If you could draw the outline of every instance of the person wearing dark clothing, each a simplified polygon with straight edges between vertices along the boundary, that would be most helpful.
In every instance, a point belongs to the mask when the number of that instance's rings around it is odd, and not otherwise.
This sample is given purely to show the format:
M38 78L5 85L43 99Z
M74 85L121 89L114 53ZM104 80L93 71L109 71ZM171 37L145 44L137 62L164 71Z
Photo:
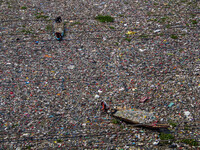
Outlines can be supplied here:
M62 21L61 17L60 16L56 18L55 21L57 23L61 23Z

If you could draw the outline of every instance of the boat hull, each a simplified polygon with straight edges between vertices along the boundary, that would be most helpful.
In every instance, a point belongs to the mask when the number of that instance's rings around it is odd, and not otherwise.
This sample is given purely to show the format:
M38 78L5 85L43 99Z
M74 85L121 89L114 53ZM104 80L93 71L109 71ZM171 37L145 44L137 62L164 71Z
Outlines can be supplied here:
M135 126L136 127L142 127L150 129L158 129L165 128L165 129L169 127L169 125L165 124L157 124L159 123L153 124L144 124L133 120L129 120L129 119L117 116L115 116L114 114L111 116L122 121L128 124L131 124Z

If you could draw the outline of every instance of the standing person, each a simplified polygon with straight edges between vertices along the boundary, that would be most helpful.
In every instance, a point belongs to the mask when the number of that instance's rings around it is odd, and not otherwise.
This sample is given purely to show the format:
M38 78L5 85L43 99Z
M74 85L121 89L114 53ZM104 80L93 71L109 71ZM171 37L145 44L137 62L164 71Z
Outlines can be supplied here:
M62 40L63 35L64 37L64 22L63 24L62 20L60 16L55 19L54 30L55 35L56 39L60 41L61 40Z
M106 102L104 101L102 101L101 104L102 108L101 109L106 112L110 109L110 108Z
M60 16L56 18L55 21L57 23L61 23L62 21L61 17Z

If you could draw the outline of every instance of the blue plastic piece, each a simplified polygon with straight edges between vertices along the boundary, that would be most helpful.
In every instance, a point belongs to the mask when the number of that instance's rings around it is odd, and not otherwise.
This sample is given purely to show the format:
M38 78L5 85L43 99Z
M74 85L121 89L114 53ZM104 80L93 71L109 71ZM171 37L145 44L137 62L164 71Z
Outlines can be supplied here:
M168 107L172 107L174 104L172 101L168 106Z

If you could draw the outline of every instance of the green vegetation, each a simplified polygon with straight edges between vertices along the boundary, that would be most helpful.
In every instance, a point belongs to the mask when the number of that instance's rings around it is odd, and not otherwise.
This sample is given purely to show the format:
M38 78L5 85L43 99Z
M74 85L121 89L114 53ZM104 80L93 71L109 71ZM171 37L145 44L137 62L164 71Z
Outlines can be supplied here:
M51 25L47 25L46 28L47 31L51 31L52 30L52 26Z
M35 14L35 16L37 19L44 18L42 19L46 19L50 16L43 15L43 12L42 12Z
M26 146L26 149L31 150L31 147L33 146Z
M32 31L24 29L21 31L21 32L25 34L31 34L32 32Z
M159 4L155 2L154 5L157 6Z
M161 133L159 137L160 137L161 140L164 140L159 143L163 144L171 144L172 142L173 139L174 141L174 136L170 134Z
M173 33L170 37L173 39L178 39L178 36L174 34Z
M170 119L169 123L172 127L176 127L177 125L177 123L176 123L171 120ZM173 55L175 54L169 53L167 54L169 55Z
M123 129L124 129L124 125L120 125L120 128Z
M191 129L189 125L185 125L184 128L184 130L190 130Z
M129 42L131 42L131 39L127 37L124 39Z
M174 136L170 134L161 133L160 135L160 139L163 140L169 140L174 139Z
M42 18L46 19L49 17L44 15L43 15L39 15L35 17L38 19Z
M155 18L156 19L152 19L152 21L156 21L155 22L159 20Z
M114 124L119 124L120 123L117 119L113 119L112 122Z
M197 20L191 20L192 25L193 24L197 24Z
M111 29L115 29L115 27L111 26L108 27Z
M66 21L64 21L64 25L65 25L69 22Z
M157 21L160 23L165 23L165 21L169 18L167 17L162 17Z
M58 139L57 138L57 142L60 143L64 140Z
M167 53L167 55L173 56L175 54L171 53ZM176 124L174 123L169 124L174 127L176 127Z
M194 13L190 14L192 18L196 17L196 14L192 14Z
M114 45L117 46L120 44L117 42L115 42Z
M148 19L148 21L152 21L156 22L158 20L156 18L152 19L154 18L150 19Z
M188 127L184 127L184 130L190 130L190 128Z
M107 16L99 15L96 17L94 18L99 21L104 23L107 22L114 22L114 18L110 16L106 15Z
M170 8L170 6L172 5L168 4L163 7L165 8Z
M12 8L12 5L11 7L10 2L6 2L6 3L8 6L8 8ZM0 1L1 4L3 1Z
M119 17L124 17L124 14L119 14Z
M143 34L138 37L142 38L148 38L148 35L144 34Z
M172 25L168 24L167 23L166 28L170 28L171 26Z
M12 124L12 128L16 128L14 127L18 126L18 124L14 124L13 126Z
M149 11L150 12L147 12L148 17L149 16L153 13Z
M28 8L26 6L22 6L21 8L22 10L26 10Z
M182 4L183 3L187 2L187 0L181 0Z
M182 34L181 35L181 36L185 36L187 34L184 33Z
M191 146L198 146L199 145L198 142L193 139L183 139L178 142L181 142L187 144Z
M184 49L180 49L179 51L180 53L184 51Z
M164 34L165 33L160 33L155 36L163 36Z

